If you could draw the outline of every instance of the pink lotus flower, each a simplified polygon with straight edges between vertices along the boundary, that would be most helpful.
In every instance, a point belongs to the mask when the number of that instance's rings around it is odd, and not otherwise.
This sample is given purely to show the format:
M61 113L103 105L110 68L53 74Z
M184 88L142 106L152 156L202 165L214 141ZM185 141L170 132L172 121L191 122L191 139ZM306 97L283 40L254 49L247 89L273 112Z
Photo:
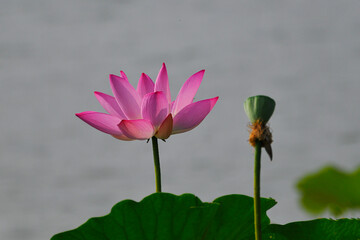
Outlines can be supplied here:
M193 102L194 97L201 83L204 74L204 70L199 71L190 77L181 88L175 101L171 101L168 77L165 64L163 63L156 80L155 85L149 76L143 73L140 78L136 89L129 83L126 74L121 71L121 76L110 75L110 84L114 97L100 92L95 92L96 97L102 106L109 114L90 111L75 114L81 119L93 127L118 139L123 140L145 140L154 136L161 139L166 139L172 134L187 132L199 125L212 109L216 103L219 97Z

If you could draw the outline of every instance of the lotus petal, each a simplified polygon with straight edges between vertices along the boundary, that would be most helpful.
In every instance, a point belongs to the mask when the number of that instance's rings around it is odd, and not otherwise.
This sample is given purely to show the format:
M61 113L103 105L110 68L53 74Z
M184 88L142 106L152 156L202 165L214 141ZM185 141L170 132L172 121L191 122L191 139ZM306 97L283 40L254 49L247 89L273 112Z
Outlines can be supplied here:
M126 72L120 71L120 76L126 80L127 82L128 80L127 75L124 73Z
M199 125L212 109L216 103L218 99L218 97L208 99L189 104L185 107L175 116L174 115L173 126L173 130L172 134L182 133L190 130L194 128Z
M117 136L121 136L124 135L118 126L122 119L116 116L110 115L109 114L90 111L85 111L87 112L78 113L75 115L85 122L91 126L105 133Z
M110 75L110 84L116 100L118 104L127 118L128 119L137 119L141 118L140 106L141 100L138 94L132 85L124 78L114 75Z
M135 120L122 120L118 126L123 133L125 135L129 138L131 139L144 140L151 138L154 134L154 129L150 121L145 119L137 119Z
M94 92L95 95L97 99L102 106L109 114L120 117L122 119L126 119L126 117L125 115L119 106L115 98L111 96L104 93L98 92Z
M151 122L155 129L159 129L158 128L167 116L169 113L169 105L166 98L165 94L162 92L154 92L148 94L144 96L142 104L142 115L143 119L147 119Z
M169 104L171 103L171 97L169 85L168 76L166 66L164 62L160 70L156 80L155 85L154 91L160 91L164 92L165 95Z
M138 95L139 95L141 99L147 94L151 92L154 92L154 84L150 77L147 74L143 73L142 74L139 80L137 88Z
M203 78L203 77L205 70L202 70L192 75L184 84L179 92L174 104L172 111L173 114L175 115L182 109L186 106L192 103L194 98Z
M165 119L161 125L160 125L159 129L155 135L157 138L161 139L165 139L169 138L172 133L173 123L173 119L171 114L169 114Z

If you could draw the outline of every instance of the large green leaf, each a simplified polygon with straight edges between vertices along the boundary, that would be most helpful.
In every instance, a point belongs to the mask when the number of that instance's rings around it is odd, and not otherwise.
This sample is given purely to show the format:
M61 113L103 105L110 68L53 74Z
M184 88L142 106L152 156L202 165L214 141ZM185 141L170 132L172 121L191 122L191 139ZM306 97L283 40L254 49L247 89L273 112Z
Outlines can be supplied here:
M166 193L155 193L145 198L139 203L129 200L122 201L114 206L110 214L103 217L89 219L86 223L76 229L55 235L51 240L102 240L106 239L113 240L159 240L163 239L172 240L183 240L187 239L191 240L202 239L210 240L217 239L249 239L253 238L254 225L253 224L253 198L242 195L231 195L222 197L217 199L212 203L203 203L195 196L191 194L186 194L179 196ZM275 201L271 199L262 199L263 208L262 211L264 228L270 223L269 219L264 212L275 205Z
M213 203L219 203L220 205L213 223L208 234L206 239L213 240L221 239L232 240L243 240L254 239L254 205L253 198L248 196L240 195L228 195L216 199ZM270 224L270 220L266 214L267 209L268 210L276 204L276 200L262 198L261 201L262 225L262 229L264 229Z
M178 196L167 193L155 193L145 198L140 202L135 202L131 200L125 200L117 204L112 208L111 213L103 217L92 218L76 229L55 235L51 240L236 240L254 240L253 207L253 198L242 195L231 195L220 197L212 203L203 203L196 196L189 194ZM272 199L261 199L263 240L360 240L360 220L343 219L339 220L320 219L311 221L289 223L284 225L271 224L265 212L277 203Z
M309 221L295 222L284 225L271 224L263 235L263 239L280 240L360 240L360 219L341 219L337 220L323 219L318 219Z
M150 240L173 239L201 239L215 215L218 208L218 204L202 203L196 196L189 194L185 194L178 196L166 193L156 193L144 198L140 203L130 200L125 200L120 202L113 207L110 214L103 217L91 218L84 224L78 228L73 230L55 235L51 240L103 240L107 239L112 240L137 240L146 239Z
M332 166L324 168L315 174L311 174L305 177L298 182L297 186L302 196L301 201L306 210L313 213L321 213L328 208L335 216L342 214L345 210L360 208L360 168L352 173L347 173Z

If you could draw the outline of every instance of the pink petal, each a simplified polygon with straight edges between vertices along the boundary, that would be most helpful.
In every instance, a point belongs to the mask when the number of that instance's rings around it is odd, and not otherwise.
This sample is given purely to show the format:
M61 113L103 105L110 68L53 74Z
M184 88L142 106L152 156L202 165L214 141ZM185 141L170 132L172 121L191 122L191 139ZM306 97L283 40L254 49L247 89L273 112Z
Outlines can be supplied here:
M170 105L170 112L174 112L173 111L175 105L175 101L172 101Z
M112 135L113 137L118 139L120 140L127 141L131 141L135 139L131 139L124 135L120 136Z
M115 98L109 95L99 92L94 92L95 95L97 99L102 106L109 114L117 116L121 118L122 119L126 119L125 115L121 109L120 108Z
M163 91L167 99L168 103L171 103L171 97L169 85L167 70L165 64L164 62L160 70L156 80L155 85L154 91Z
M111 115L103 113L96 112L90 111L85 111L87 112L78 113L75 115L85 122L91 126L105 133L117 136L122 136L123 134L119 128L118 125L121 121L122 119L116 116Z
M177 97L175 103L172 113L175 115L182 109L186 106L193 102L194 97L201 83L205 70L202 70L192 75L184 84L179 92Z
M137 119L141 118L140 105L141 101L139 96L138 94L132 85L124 78L114 75L110 75L110 84L116 100L121 109L127 118L128 119Z
M194 128L198 125L199 125L212 109L216 103L218 99L218 97L214 97L216 98L208 99L204 100L193 103L190 104L185 107L175 116L174 117L173 130L172 134L180 133L188 131Z
M122 78L126 79L127 82L128 80L127 75L122 71L120 71L120 74Z
M141 99L147 94L151 92L154 92L154 84L150 77L147 74L143 73L142 74L139 80L137 88L138 95L139 95Z
M142 119L139 119L135 120L122 120L119 125L118 125L121 130L128 138L132 139L143 140L151 138L154 134L154 129L150 121L148 120Z
M155 135L157 138L161 139L165 139L169 138L172 132L173 124L173 119L171 114L169 114L165 119L161 125L160 125L159 129Z
M157 129L167 116L169 113L169 105L166 98L165 94L162 92L155 92L151 93L148 93L148 94L144 96L141 108L142 108L142 117L145 119L149 120L155 128L156 129Z

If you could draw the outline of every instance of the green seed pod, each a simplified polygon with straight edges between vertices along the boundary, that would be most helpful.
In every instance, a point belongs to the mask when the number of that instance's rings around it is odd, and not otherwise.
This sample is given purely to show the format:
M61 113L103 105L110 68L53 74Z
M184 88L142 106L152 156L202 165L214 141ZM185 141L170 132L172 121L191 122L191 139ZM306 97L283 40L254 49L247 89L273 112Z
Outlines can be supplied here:
M251 122L251 123L255 123L258 119L259 120L264 124L266 124L269 120L273 113L275 108L275 101L271 98L267 96L259 95L257 96L253 96L248 98L244 103L244 109L247 115Z

